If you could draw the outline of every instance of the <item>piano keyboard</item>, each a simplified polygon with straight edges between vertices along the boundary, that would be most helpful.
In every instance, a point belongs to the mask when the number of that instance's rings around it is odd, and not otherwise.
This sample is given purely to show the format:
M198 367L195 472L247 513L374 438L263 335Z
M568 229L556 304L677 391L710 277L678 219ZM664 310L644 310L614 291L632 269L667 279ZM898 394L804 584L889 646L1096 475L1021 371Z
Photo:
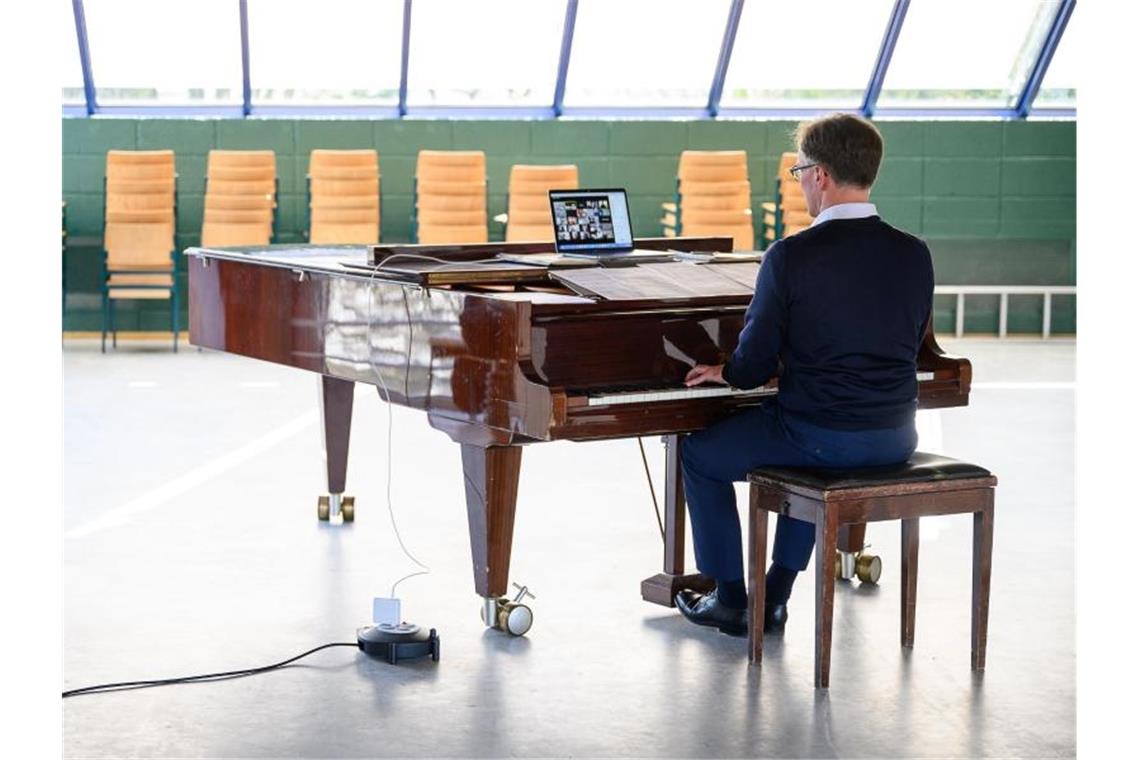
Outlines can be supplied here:
M736 397L760 397L774 395L778 392L776 388L760 388L741 390L726 386L701 386L690 388L673 388L642 391L619 392L587 396L587 406L652 403L679 400L689 400L698 398L731 396ZM931 380L935 377L933 372L917 372L917 380L921 382Z

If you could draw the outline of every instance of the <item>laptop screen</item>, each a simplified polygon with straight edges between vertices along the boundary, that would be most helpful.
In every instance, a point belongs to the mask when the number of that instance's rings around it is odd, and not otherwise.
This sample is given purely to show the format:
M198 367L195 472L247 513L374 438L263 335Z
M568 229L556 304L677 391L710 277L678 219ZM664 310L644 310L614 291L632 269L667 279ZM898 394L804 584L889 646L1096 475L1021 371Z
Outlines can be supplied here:
M606 190L553 190L549 193L555 233L555 248L558 253L604 254L633 251L633 237L626 195L623 189Z

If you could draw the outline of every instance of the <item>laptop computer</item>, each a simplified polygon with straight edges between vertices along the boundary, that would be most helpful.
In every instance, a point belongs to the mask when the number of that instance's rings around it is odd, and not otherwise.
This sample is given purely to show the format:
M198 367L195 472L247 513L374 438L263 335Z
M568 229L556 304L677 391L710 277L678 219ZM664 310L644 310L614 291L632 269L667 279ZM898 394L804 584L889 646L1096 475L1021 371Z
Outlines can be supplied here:
M572 190L549 190L549 196L555 234L555 250L560 255L596 258L628 254L634 250L632 227L625 189L606 189L594 190L576 189Z

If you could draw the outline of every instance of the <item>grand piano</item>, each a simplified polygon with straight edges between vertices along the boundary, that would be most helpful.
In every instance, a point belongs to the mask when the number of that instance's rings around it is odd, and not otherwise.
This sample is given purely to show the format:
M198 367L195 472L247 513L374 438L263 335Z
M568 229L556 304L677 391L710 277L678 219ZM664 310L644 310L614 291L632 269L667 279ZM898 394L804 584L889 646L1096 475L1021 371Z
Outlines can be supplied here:
M679 437L776 393L775 389L684 388L682 380L692 363L719 363L734 349L759 265L714 254L733 250L731 238L675 238L636 239L637 255L619 267L558 259L550 243L500 243L454 246L276 246L220 249L188 248L190 339L194 345L278 363L321 375L328 493L318 501L318 517L353 520L356 503L344 493L354 384L373 384L386 401L425 411L430 424L460 445L476 593L483 598L484 621L494 625L505 606L517 491L523 445L556 440L582 441L662 435L666 443L663 571L641 581L643 599L669 607L679 587L710 588L712 580L685 573L685 511L679 459ZM920 408L967 405L972 374L969 360L943 354L929 325L918 359ZM878 559L862 554L865 525L843 527L836 572L851 577L850 560ZM860 577L870 581L870 563L861 563Z

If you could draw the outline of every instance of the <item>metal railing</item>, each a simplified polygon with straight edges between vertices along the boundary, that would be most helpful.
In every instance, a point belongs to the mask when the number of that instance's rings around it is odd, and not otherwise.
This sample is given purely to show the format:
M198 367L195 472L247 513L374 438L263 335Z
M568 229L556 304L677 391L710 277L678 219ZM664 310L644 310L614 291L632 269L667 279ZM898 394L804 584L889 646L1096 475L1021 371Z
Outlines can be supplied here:
M1049 338L1051 331L1052 296L1057 295L1075 295L1077 291L1076 286L988 285L936 285L934 291L935 295L956 295L955 320L955 337L962 337L964 332L965 295L1000 295L999 316L999 337L1007 337L1008 303L1009 295L1043 295L1042 337Z

